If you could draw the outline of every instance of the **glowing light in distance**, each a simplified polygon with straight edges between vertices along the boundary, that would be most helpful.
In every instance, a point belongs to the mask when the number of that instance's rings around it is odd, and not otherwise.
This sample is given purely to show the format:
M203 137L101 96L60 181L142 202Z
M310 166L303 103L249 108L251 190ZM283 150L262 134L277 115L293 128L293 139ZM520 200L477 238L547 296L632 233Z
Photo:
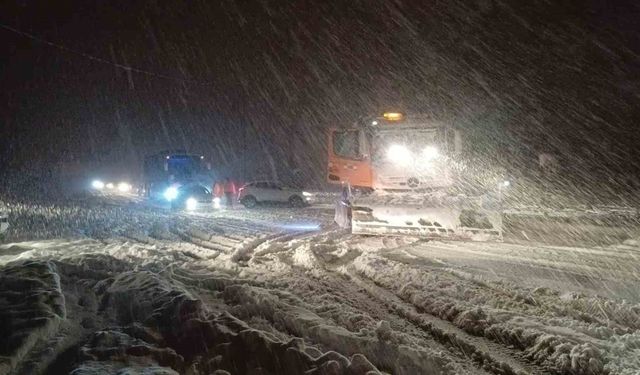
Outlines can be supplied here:
M118 185L118 190L123 193L129 192L131 189L131 185L125 182L120 182Z
M299 223L295 224L289 224L279 225L280 228L291 231L316 231L321 229L321 226L319 224L309 223Z

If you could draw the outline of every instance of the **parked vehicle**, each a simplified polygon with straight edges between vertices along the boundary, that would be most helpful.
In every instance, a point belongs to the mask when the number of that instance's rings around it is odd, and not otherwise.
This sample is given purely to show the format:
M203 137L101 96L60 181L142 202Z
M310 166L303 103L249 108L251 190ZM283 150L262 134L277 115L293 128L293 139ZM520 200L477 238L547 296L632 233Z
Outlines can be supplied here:
M312 194L301 190L284 186L276 182L270 181L257 181L246 184L239 190L238 199L241 204L248 208L252 208L260 204L266 203L279 204L287 204L292 207L303 207L310 204L312 200Z

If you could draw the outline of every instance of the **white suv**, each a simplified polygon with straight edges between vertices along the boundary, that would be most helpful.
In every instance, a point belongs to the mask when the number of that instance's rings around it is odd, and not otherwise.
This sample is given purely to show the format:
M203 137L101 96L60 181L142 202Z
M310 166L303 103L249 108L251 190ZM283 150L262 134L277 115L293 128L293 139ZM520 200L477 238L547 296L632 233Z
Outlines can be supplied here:
M261 203L285 203L292 207L302 207L308 205L312 200L311 194L300 190L286 187L278 183L267 181L258 181L249 183L240 188L238 198L239 202L248 208L252 208Z

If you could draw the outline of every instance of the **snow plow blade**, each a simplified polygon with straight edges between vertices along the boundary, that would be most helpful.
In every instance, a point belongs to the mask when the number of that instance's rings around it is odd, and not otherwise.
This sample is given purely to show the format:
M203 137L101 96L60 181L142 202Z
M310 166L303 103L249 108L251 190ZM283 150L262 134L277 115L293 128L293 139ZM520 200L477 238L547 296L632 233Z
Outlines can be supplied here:
M496 209L489 209L482 206L481 199L473 199L457 200L449 205L437 205L427 206L420 204L394 204L390 202L383 204L372 204L368 202L358 202L351 207L351 229L353 234L384 235L405 235L435 239L467 240L472 241L502 241L503 237L502 218L501 211Z

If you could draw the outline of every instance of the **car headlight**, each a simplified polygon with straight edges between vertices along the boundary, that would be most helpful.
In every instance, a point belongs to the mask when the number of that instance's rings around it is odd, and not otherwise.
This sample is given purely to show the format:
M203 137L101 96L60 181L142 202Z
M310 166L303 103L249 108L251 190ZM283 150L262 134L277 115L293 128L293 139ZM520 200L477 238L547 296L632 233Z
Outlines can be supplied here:
M120 182L118 185L118 190L123 193L128 192L131 190L131 185L125 182Z
M197 204L198 202L195 198L191 197L190 197L186 200L185 205L186 203L186 209L189 210L194 210L197 208Z
M91 184L94 189L98 190L102 190L105 186L104 182L103 182L99 180L93 180Z
M164 195L164 198L168 201L172 201L177 198L178 194L178 189L175 187L170 187L166 189L163 195Z
M214 197L213 200L213 205L215 209L216 207L216 209L221 207L221 199L218 197Z
M302 195L306 197L310 197L314 195L313 194L308 192L303 191L302 194Z
M412 156L410 150L406 147L402 145L391 145L387 152L387 156L389 160L395 163L402 164L409 164L412 160Z
M440 156L438 148L434 146L427 146L423 151L423 156L428 160L432 160L437 158Z

